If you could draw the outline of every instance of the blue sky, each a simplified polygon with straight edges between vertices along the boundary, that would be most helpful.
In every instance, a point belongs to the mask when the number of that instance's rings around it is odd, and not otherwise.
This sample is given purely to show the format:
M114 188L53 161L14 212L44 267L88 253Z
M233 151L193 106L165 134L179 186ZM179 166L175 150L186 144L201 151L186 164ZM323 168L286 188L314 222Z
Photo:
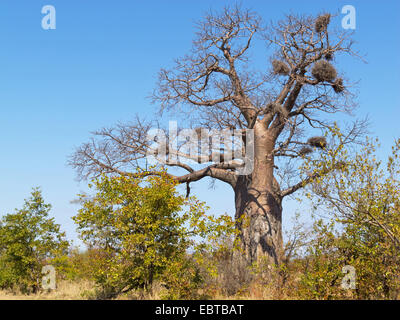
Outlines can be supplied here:
M137 113L151 119L156 107L146 98L154 88L158 69L171 65L172 60L188 52L195 30L194 25L209 8L218 9L232 1L187 1L181 0L135 1L19 0L1 0L0 5L0 37L1 41L0 60L0 214L8 213L21 206L33 186L41 186L46 200L53 205L52 213L71 239L76 239L75 228L71 219L78 207L70 203L80 191L86 189L86 183L75 181L75 172L66 165L67 156L73 152L74 148L87 140L93 130L132 118ZM399 1L268 1L242 1L243 5L256 11L267 21L281 19L285 13L317 13L322 11L339 12L344 5L351 4L357 9L356 48L366 55L368 65L356 60L345 59L339 68L352 80L360 80L358 87L359 117L370 116L372 134L379 137L383 145L383 153L387 153L395 137L400 137L399 121L399 92L400 78ZM208 181L193 186L192 191L211 206L213 213L233 212L233 194L229 187L218 184L215 190L208 190ZM43 5L52 5L56 8L57 30L42 30L41 25ZM297 205L288 203L284 215L284 225Z

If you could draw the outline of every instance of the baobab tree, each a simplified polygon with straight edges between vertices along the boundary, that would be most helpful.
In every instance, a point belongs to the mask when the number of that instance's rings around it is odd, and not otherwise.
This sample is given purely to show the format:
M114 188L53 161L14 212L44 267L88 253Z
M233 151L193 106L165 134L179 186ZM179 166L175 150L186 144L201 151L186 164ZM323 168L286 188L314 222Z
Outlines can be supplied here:
M209 177L229 184L234 192L237 224L246 259L250 263L266 257L270 263L280 263L283 255L282 226L282 200L313 181L315 177L329 173L333 166L300 179L294 164L326 148L327 142L322 132L333 127L333 114L339 112L349 113L354 107L348 86L333 65L339 54L357 55L352 49L350 34L344 29L332 30L332 15L324 14L315 17L287 15L283 20L264 27L261 18L255 13L235 6L218 13L208 13L197 26L198 30L190 53L177 60L171 69L162 69L159 73L159 80L151 98L164 112L171 113L177 111L187 119L187 124L196 128L196 132L227 129L252 130L254 137L254 158L252 173L237 175L236 168L241 165L231 159L222 162L214 161L215 150L211 149L205 160L179 150L179 156L191 159L196 165L181 161L169 161L168 156L161 165L177 167L187 171L181 175L170 175L179 182L188 184ZM95 132L90 142L79 147L70 159L70 164L76 168L80 177L85 178L102 174L113 174L128 175L143 165L152 145L147 133L156 123L137 119L131 123L118 125ZM257 43L267 43L265 64L258 71L251 57L251 53ZM361 132L361 124L356 122L347 136L347 142L354 141ZM218 159L225 160L226 153L222 152ZM157 174L157 169L145 174ZM313 136L313 131L318 131L319 136ZM166 154L172 154L167 146Z

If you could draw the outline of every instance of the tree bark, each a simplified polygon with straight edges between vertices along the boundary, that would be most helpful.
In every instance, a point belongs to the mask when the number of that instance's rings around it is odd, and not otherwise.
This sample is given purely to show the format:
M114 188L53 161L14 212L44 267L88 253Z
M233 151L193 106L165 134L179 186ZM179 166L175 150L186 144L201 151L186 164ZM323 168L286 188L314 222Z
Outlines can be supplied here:
M239 230L239 235L247 263L259 262L263 260L270 265L271 264L279 265L282 259L283 250L282 229L282 202L279 193L279 186L273 175L274 163L272 152L274 146L274 142L267 130L262 128L258 123L255 127L255 149L254 170L252 174L248 176L239 176L234 187L237 226Z
M264 258L268 264L274 264L279 265L282 259L283 248L282 231L282 210L281 201L273 194L260 188L250 187L244 182L238 184L235 188L235 202L237 227L239 230L239 235L246 259L249 264L260 261Z

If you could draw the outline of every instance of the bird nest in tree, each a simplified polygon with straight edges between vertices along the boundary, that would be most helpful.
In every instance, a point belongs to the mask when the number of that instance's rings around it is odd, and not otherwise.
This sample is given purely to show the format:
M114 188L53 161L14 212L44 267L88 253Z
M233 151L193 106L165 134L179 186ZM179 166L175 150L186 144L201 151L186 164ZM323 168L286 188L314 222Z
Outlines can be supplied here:
M336 93L340 93L344 91L343 79L341 78L337 78L339 79L336 79L334 83L333 82L332 87Z
M309 138L307 142L310 146L320 148L322 149L326 147L327 144L326 139L325 137L319 136L315 136L317 137L313 137Z
M328 62L324 60L320 60L315 63L312 69L312 73L313 77L319 81L326 81L330 82L334 80L337 76L337 73L335 68Z
M299 150L298 154L302 156L312 153L314 151L309 147L303 147Z
M333 59L333 54L329 52L325 54L324 58L328 61L334 60Z
M330 14L326 14L318 17L315 22L315 31L319 33L320 33L326 30L328 25L329 24L331 15Z
M274 74L284 75L288 75L290 71L290 69L288 65L284 62L279 60L273 60L272 62L273 70Z

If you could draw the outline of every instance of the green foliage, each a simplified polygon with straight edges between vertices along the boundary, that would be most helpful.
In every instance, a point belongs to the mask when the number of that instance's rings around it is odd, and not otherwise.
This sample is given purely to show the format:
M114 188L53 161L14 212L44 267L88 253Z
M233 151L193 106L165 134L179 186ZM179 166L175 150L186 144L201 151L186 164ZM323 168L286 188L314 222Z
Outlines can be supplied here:
M79 248L71 248L68 255L61 257L62 262L58 268L59 273L64 279L72 281L89 280L93 280L93 276L92 271L93 267L98 261L101 254L100 250L92 249L87 249L83 251L80 251Z
M111 298L128 291L139 288L150 290L152 283L156 280L163 281L173 291L165 294L172 298L188 297L188 292L199 285L200 277L190 275L197 272L194 264L186 258L188 251L197 252L208 247L214 236L227 230L219 223L227 217L214 218L206 215L204 204L192 197L187 199L176 192L176 183L161 171L159 176L146 176L145 172L127 177L103 177L93 182L92 188L96 191L94 197L80 196L82 207L73 219L77 223L80 236L87 245L98 250L99 255L92 267L93 276L100 289L100 298ZM172 282L180 283L179 288L167 284ZM178 261L183 264L177 266Z
M340 143L336 151L331 153L331 163L339 158L346 164L330 175L323 178L316 179L308 196L320 210L324 207L334 218L331 223L325 225L322 221L316 222L314 240L309 249L310 262L303 281L302 295L307 298L316 298L327 299L331 298L388 299L398 298L400 291L400 175L400 140L396 141L392 149L392 153L384 167L377 159L376 145L369 140L365 143L364 148L351 157L345 152L343 136L337 133ZM343 275L341 271L344 265L349 265L355 268L356 274L356 290L346 290L339 288Z
M58 258L65 254L69 244L65 239L65 233L60 231L60 226L54 222L54 218L49 218L48 214L52 206L45 203L40 190L35 188L31 193L31 197L25 201L23 208L12 214L8 214L3 217L0 222L0 287L10 289L19 289L24 292L36 292L40 287L41 272L43 265L52 264L57 268L58 262Z
M335 232L334 223L325 224L323 220L319 220L314 223L314 240L308 249L306 261L303 265L304 274L301 279L301 282L298 289L298 294L301 298L310 299L328 299L343 298L345 293L340 285L343 275L341 272L344 265L348 264L342 250L341 243Z
M170 300L181 299L190 300L207 298L206 294L201 294L200 290L204 282L204 275L198 263L190 256L186 256L182 255L179 259L170 261L166 270L161 277L162 284L166 289L161 294L161 298Z

